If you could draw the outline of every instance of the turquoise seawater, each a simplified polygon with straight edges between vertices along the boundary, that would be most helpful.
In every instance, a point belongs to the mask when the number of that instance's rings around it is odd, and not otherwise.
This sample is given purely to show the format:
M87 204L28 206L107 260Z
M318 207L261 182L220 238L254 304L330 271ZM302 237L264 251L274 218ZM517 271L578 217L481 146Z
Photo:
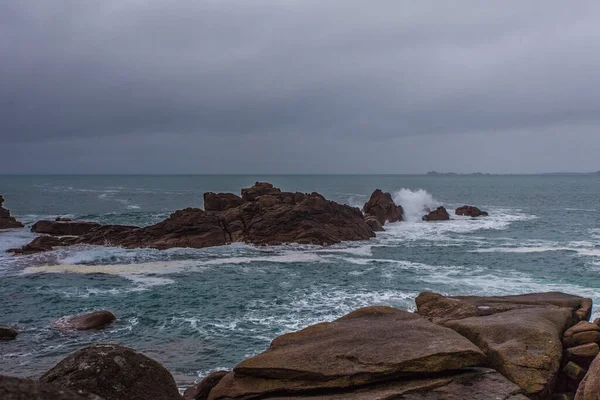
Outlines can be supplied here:
M155 358L168 368L182 387L216 368L229 368L249 356L265 350L274 337L317 322L331 320L357 308L369 305L389 305L413 311L415 295L424 290L449 294L501 295L539 291L563 291L595 299L594 314L600 313L600 176L79 176L0 176L0 192L5 198L5 206L27 225L25 229L0 231L0 324L16 325L21 333L16 341L0 343L0 373L36 377L71 352L90 343L115 342L130 346ZM11 256L3 250L27 244L34 236L28 229L35 220L60 216L110 223L147 225L165 218L176 209L201 205L204 191L239 193L240 189L266 179L286 191L319 192L331 200L361 207L376 187L392 193L395 200L405 208L407 221L386 225L386 230L370 241L346 243L327 248L307 246L254 247L238 243L220 248L158 250L79 246L31 256ZM105 330L92 332L60 332L51 327L55 319L99 309L111 309L118 317L118 322ZM451 221L431 223L421 222L422 209L440 204L452 209L463 204L474 204L491 213L488 218L453 217Z

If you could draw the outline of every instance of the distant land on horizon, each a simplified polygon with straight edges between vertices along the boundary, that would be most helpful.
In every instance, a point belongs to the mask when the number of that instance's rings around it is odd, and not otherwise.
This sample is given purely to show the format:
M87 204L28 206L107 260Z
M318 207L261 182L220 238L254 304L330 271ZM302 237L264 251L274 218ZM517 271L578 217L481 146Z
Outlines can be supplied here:
M433 171L429 171L424 175L431 176L480 176L503 175L559 175L563 176L582 175L600 175L600 170L595 172L559 172L537 173L510 174L487 173L478 172L470 173L441 172Z

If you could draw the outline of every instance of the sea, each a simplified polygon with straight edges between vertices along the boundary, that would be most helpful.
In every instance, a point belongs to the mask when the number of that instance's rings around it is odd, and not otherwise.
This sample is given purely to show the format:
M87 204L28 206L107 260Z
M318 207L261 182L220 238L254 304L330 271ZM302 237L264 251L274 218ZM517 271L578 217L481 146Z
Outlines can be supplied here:
M600 175L440 176L394 175L372 176L189 176L0 176L0 191L7 206L26 228L0 231L0 325L15 325L21 333L15 341L0 342L0 374L37 377L73 351L93 343L110 342L132 347L165 365L182 388L215 370L231 368L242 360L265 350L276 336L324 321L330 321L360 307L379 304L415 311L415 297L424 290L450 295L501 295L549 291L561 291L594 299L594 315L600 317ZM376 187L389 192L405 211L405 221L389 224L370 241L349 242L327 247L294 244L262 247L238 243L215 248L158 250L95 246L75 246L37 255L15 256L4 251L27 243L36 236L29 229L35 221L59 216L104 223L148 225L164 219L177 209L203 206L204 191L238 193L258 181L268 181L285 191L318 192L331 200L361 208ZM114 325L99 331L67 332L54 329L53 322L62 317L108 308L119 318ZM476 218L454 216L450 221L422 222L423 209L444 205L450 210L467 203L488 211L490 217Z

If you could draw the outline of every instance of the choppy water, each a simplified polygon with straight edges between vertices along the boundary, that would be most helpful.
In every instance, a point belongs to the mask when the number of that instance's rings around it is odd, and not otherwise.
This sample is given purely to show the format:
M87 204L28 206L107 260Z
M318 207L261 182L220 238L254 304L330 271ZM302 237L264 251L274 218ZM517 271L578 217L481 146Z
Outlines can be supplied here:
M147 225L165 218L174 210L189 206L202 206L202 192L237 192L259 180L267 180L284 190L309 192L317 191L332 200L360 207L376 187L393 193L395 200L405 208L409 221L387 225L387 230L371 241L342 244L328 248L304 246L254 247L241 244L208 249L136 250L85 246L61 249L51 253L22 257L5 254L4 249L23 245L35 237L28 229L0 231L0 324L16 325L22 333L15 341L0 344L0 373L36 377L57 361L81 346L102 341L117 342L138 349L162 362L183 386L213 369L231 367L243 359L264 350L275 336L321 321L331 320L361 306L380 304L414 310L414 296L425 290L451 294L503 294L558 290L594 298L596 314L600 303L600 176L494 176L472 177L376 176L142 176L113 177L47 176L43 177L0 177L0 190L13 214L28 225L39 219L65 216L102 222ZM111 328L96 332L59 332L50 325L58 317L109 308L120 318ZM422 207L441 204L451 208L472 203L490 212L489 218L475 219L454 216L449 222L427 223L420 221Z

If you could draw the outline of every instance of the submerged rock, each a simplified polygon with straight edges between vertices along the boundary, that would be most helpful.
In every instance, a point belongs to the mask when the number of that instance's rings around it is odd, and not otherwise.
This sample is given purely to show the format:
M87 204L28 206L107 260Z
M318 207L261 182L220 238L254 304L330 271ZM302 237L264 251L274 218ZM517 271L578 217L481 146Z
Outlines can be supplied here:
M287 243L330 245L343 241L366 240L374 236L374 232L365 221L359 209L329 201L317 193L308 194L283 192L267 183L257 183L254 187L242 190L243 202L235 195L214 194L210 193L205 197L210 210L206 211L196 208L188 208L174 212L170 217L163 221L145 228L116 225L99 226L76 238L59 238L60 245L82 244L122 246L128 248L146 247L160 249L179 247L198 248L225 245L237 241L260 245L276 245ZM42 246L34 240L31 244L13 252L22 253L37 251L58 246L57 242L52 242L52 246ZM60 222L51 222L55 224L69 224Z
M176 383L171 375L162 365L150 358L131 349L119 345L101 344L84 348L68 356L47 372L41 377L40 381L71 390L81 390L98 395L107 400L181 400Z
M0 399L5 400L104 400L96 395L90 394L75 390L71 390L50 384L32 380L0 375Z
M68 330L82 330L99 329L111 324L116 321L116 317L109 311L104 310L102 311L97 311L85 314L60 319L54 323L56 328Z
M486 212L482 211L478 208L474 206L465 205L461 207L460 207L455 210L455 214L461 216L468 216L473 217L486 216L490 215Z
M18 335L18 331L10 327L4 326L0 326L0 341L4 340L4 341L8 340L12 340L16 338Z
M435 210L431 211L426 215L422 217L422 220L427 221L436 221L449 220L450 216L445 207L441 206Z
M527 396L537 399L545 399L552 394L559 370L563 350L561 342L563 332L579 320L589 318L591 307L591 299L555 292L524 295L495 297L461 296L449 298L434 293L423 293L417 299L418 313L442 325L453 329L470 340L483 350L487 357L487 365L495 369L523 389Z
M403 217L403 211L402 207L395 204L390 193L384 192L377 188L372 194L368 202L364 204L363 211L366 217L371 216L375 217L382 226L387 222L394 222L401 221Z
M4 199L0 194L0 229L20 228L24 226L21 222L17 221L16 218L10 215L10 211L3 207Z
M477 365L484 361L484 356L479 349L466 339L449 329L430 323L416 314L388 307L367 307L355 311L330 323L320 323L296 332L283 335L275 339L267 351L240 363L211 391L209 398L213 400L231 398L236 399L272 397L281 394L308 395L314 391L331 390L353 392L357 387L399 378L418 377L423 374L432 374Z
M101 224L95 222L73 221L66 221L62 220L58 221L41 220L32 225L31 232L38 233L59 236L64 236L69 235L78 236L83 235L89 232L93 229L101 226Z

